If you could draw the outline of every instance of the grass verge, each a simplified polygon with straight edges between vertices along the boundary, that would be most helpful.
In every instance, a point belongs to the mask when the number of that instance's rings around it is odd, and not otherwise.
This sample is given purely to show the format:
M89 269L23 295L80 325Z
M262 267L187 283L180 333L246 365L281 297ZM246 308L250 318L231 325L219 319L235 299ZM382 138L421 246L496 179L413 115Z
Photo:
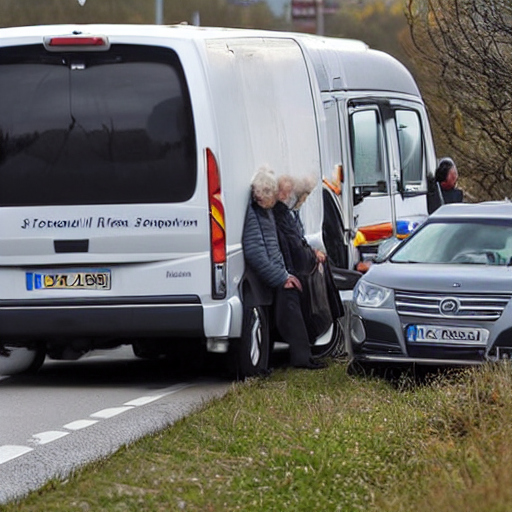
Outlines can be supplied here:
M327 369L320 371L279 370L268 379L257 379L234 385L228 395L163 431L124 448L108 459L88 466L63 482L54 481L20 501L0 507L3 512L36 511L66 512L79 511L285 511L432 511L508 511L512 509L512 449L510 445L512 426L512 369L508 364L484 367L451 373L419 385L406 378L391 382L384 379L350 376L344 363L333 361Z

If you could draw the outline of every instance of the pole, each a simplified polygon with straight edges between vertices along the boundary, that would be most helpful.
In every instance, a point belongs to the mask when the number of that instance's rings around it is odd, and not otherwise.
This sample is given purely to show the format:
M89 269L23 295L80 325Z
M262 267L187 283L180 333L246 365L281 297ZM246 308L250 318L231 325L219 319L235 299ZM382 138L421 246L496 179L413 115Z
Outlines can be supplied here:
M155 22L158 26L163 24L163 0L155 0Z
M195 26L200 26L200 12L198 11L194 11L192 15L192 25Z
M323 36L324 34L324 1L322 0L316 0L316 15L317 13L316 20L316 28L317 26L316 34L319 35Z

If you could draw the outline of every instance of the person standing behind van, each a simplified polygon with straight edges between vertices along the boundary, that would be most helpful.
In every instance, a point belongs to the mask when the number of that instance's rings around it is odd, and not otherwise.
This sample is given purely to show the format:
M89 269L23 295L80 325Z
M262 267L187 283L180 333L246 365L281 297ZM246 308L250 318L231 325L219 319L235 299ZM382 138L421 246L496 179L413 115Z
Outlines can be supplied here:
M455 203L459 203L463 202L463 191L456 187L458 176L458 171L452 159L448 158L442 158L435 172L435 177L434 188L429 192L428 201L428 210L429 214L438 209L441 205Z
M320 369L326 367L324 363L314 361L312 357L308 334L301 308L300 297L302 286L298 278L287 271L283 256L279 244L275 221L272 209L276 203L278 188L277 181L274 173L263 166L254 176L251 182L251 198L246 215L242 239L242 243L246 264L256 275L266 287L272 290L274 315L277 330L285 343L290 346L290 363L293 367L312 369Z
M463 202L463 193L461 189L456 188L458 177L458 172L454 162L449 158L443 158L440 162L436 172L436 180L440 186L444 204Z

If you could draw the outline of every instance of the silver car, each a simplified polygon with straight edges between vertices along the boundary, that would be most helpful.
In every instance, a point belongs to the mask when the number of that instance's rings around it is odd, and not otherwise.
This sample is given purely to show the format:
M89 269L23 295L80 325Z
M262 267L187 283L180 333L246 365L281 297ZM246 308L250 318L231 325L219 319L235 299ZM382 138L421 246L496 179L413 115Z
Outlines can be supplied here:
M355 286L349 321L350 339L349 351L354 361L365 363L414 363L438 365L467 365L510 358L512 354L512 203L507 201L472 204L454 204L441 207L408 239L392 251L383 262L373 265Z

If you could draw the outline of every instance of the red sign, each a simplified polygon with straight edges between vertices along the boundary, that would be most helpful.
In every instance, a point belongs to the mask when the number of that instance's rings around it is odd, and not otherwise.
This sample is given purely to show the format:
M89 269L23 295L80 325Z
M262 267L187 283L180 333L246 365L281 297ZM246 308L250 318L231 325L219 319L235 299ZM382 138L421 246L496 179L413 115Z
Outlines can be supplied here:
M317 0L292 0L292 6L291 4L292 14L292 20L312 20L316 19L317 11Z

